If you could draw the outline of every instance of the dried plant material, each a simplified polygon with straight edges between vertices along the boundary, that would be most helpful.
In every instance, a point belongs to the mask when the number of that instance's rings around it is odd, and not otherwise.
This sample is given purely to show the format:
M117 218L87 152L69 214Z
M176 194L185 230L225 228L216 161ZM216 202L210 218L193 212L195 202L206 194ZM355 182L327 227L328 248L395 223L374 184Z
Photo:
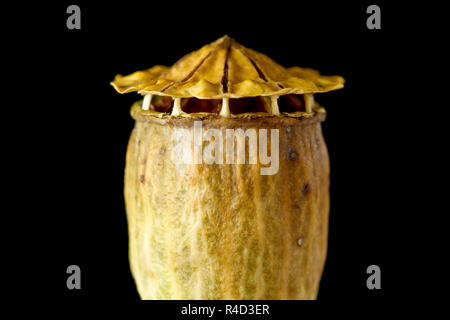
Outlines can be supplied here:
M225 36L183 57L171 67L158 65L147 70L139 71L127 76L117 75L112 83L111 83L118 92L123 93L136 91L141 94L151 94L185 98L214 99L252 97L257 96L277 96L289 94L319 93L342 88L345 80L339 76L322 76L315 70L297 67L285 68L266 56L251 49L246 48L227 36Z
M170 67L158 66L123 77L118 74L112 84L119 93L138 92L145 97L132 105L131 114L136 122L128 144L124 188L129 234L129 254L131 270L142 299L316 299L327 252L329 201L329 158L320 127L326 116L325 109L315 102L313 94L343 88L344 79L338 76L322 76L315 70L300 67L284 68L265 55L244 47L226 36L187 55ZM270 133L270 140L263 138Z

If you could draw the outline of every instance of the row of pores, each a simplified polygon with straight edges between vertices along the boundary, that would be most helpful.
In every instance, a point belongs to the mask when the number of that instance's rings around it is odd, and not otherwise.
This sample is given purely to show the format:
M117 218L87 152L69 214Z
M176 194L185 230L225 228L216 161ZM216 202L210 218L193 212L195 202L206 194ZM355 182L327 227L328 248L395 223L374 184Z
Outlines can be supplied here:
M314 104L314 99L313 94L309 93L304 94L305 108L307 113L312 113L312 108ZM176 116L186 113L181 109L181 98L177 97L174 97L174 104L171 115ZM229 98L227 97L222 99L222 107L220 113L220 115L227 118L231 116L229 105ZM273 95L275 96L270 96L271 106L270 113L276 115L280 115L278 104L278 100L279 96ZM149 110L153 95L147 93L144 97L142 107L143 110Z

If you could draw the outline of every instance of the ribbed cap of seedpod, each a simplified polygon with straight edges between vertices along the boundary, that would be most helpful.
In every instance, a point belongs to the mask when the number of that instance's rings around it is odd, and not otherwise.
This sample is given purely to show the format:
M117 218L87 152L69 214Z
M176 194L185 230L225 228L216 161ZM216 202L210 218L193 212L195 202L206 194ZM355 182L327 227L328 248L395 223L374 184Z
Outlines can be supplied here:
M157 65L149 69L135 72L127 76L117 75L111 84L119 93L136 92L143 94L170 96L176 98L188 98L192 97L204 99L239 98L261 96L277 96L289 94L300 94L325 92L342 88L345 80L339 76L323 76L313 69L296 67L285 68L274 61L267 56L242 46L228 36L224 36L212 43L204 46L198 50L186 55L170 67Z

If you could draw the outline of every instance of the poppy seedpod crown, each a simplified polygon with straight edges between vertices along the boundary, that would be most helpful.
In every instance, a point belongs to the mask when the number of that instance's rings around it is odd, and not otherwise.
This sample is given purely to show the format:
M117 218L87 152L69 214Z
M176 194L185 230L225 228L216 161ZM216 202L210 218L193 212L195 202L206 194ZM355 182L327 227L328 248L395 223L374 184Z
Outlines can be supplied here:
M174 98L170 112L172 116L182 116L187 114L182 108L189 98L217 100L217 107L207 111L217 110L221 116L231 117L233 112L230 112L230 99L254 97L262 97L262 111L279 116L278 97L289 95L303 95L304 112L309 113L313 111L314 103L313 94L342 88L345 80L339 76L323 76L313 69L296 67L285 68L265 55L244 47L226 35L213 42L204 46L198 50L184 56L171 67L157 65L149 69L135 72L127 76L117 75L111 84L120 93L137 92L145 96L141 107L145 110L149 109L154 96Z

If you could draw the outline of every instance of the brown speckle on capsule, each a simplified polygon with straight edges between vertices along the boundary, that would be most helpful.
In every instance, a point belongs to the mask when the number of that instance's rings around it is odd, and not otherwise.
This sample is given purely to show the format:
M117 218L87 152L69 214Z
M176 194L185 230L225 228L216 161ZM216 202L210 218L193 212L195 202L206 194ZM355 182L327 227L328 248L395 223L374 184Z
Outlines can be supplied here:
M302 194L306 196L308 194L311 192L311 187L309 183L307 183L303 185L302 190Z
M291 149L288 154L288 156L289 160L293 161L297 159L298 155L296 150L292 149Z
M140 181L142 184L145 180L145 177L142 173L142 175L140 175Z

